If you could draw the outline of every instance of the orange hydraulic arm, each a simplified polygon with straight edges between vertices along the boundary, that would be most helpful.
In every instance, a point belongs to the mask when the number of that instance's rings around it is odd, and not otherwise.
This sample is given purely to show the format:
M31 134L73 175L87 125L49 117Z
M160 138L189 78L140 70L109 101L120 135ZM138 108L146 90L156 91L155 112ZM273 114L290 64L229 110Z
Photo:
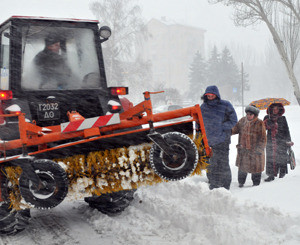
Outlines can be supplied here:
M76 138L81 138L82 140L66 144L56 147L55 149L96 140L122 135L135 132L148 130L150 129L140 129L130 130L130 128L147 124L152 128L154 123L182 117L191 117L179 122L177 124L195 121L199 126L199 130L203 136L203 141L207 156L210 156L211 150L208 144L201 112L199 105L155 114L152 113L152 105L150 97L151 92L146 91L144 94L145 100L132 108L120 114L120 123L102 127L90 128L82 130L69 132L65 133L61 131L61 127L60 125L45 127L41 127L25 121L25 114L13 115L0 115L5 117L10 116L18 116L19 122L20 139L0 142L0 151L4 152L8 150L37 145L44 146L48 143L53 142L58 142L64 140ZM41 152L50 151L54 148L44 148L34 153L36 154ZM114 133L115 130L128 129L128 131L119 133ZM73 120L72 113L69 116L71 122ZM6 161L10 159L0 159L0 162ZM84 118L80 118L80 114L79 119L84 120ZM78 117L78 112L75 116ZM32 152L27 154L32 155Z

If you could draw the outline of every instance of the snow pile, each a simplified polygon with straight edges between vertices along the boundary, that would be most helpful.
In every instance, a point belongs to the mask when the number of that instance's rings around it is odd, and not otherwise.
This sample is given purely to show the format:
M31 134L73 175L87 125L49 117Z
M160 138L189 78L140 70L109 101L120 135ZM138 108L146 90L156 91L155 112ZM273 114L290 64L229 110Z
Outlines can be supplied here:
M167 183L141 188L136 192L135 201L126 211L119 216L111 217L101 214L96 211L86 210L85 214L89 217L89 221L95 229L103 234L103 238L116 237L115 244L233 244L296 244L300 242L300 218L293 218L273 208L269 208L255 203L239 203L235 197L228 191L223 188L210 191L207 184L202 181L201 177L196 176L185 181Z

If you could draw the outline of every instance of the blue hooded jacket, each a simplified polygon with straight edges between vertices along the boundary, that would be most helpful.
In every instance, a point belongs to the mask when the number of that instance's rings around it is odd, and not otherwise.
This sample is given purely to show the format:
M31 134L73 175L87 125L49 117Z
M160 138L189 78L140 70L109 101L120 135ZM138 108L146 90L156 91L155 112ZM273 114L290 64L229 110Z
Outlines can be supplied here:
M237 116L235 110L230 102L225 100L221 100L218 88L215 85L207 87L203 97L204 102L201 106L202 117L203 117L206 134L208 139L208 143L210 146L214 146L218 144L222 143L226 141L230 142L231 133L231 129L234 127L237 122ZM212 100L208 100L206 93L211 93L217 95L216 99Z

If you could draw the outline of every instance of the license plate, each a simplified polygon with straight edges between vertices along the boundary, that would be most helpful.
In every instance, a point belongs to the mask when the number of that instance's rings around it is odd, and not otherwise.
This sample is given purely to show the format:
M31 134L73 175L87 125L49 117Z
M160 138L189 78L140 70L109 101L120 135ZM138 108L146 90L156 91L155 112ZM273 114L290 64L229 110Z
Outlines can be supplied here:
M59 103L55 102L51 102L53 103L38 103L37 112L38 116L38 120L44 121L49 120L59 119L60 117Z

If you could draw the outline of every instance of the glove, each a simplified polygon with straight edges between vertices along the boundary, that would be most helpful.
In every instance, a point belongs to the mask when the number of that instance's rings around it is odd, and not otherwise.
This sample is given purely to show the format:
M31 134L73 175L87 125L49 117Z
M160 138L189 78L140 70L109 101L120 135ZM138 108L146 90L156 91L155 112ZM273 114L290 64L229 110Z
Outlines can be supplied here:
M291 142L286 142L287 146L293 146L294 144L294 142L289 141Z

